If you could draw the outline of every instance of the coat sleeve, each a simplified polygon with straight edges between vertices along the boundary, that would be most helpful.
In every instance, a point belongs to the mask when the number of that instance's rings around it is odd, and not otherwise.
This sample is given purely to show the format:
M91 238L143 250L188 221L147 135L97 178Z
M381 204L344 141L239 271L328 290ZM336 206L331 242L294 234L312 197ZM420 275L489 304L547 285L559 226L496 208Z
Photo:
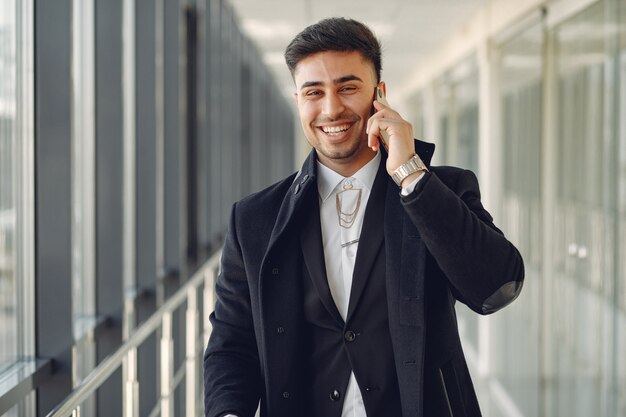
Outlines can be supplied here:
M259 359L255 336L247 276L237 235L236 222L236 204L232 209L229 227L224 244L221 262L221 270L216 283L217 300L214 312L210 316L212 331L204 356L204 397L206 417L216 417L231 413L241 417L254 416L260 396L261 378Z
M441 174L446 180L445 184L435 171L426 174L412 193L402 198L402 203L408 215L417 228L426 246L449 281L449 285L455 297L473 310L481 314L490 314L504 307L513 301L520 293L524 277L524 268L521 255L494 224L491 216L484 208L480 200L480 193L477 179L471 171L448 168L441 168Z

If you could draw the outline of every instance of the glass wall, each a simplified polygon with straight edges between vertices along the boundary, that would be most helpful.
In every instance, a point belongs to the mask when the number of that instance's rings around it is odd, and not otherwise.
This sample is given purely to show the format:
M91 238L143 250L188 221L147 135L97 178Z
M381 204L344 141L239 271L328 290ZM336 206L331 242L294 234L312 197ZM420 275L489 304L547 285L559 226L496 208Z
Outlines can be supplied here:
M617 174L618 188L617 192L618 200L618 219L619 226L617 235L618 249L616 254L617 264L617 280L615 288L614 303L616 313L614 354L615 360L615 386L612 392L616 399L616 416L626 416L626 395L621 394L626 388L626 334L626 239L622 238L626 235L626 117L617 117L619 140L618 163ZM614 26L618 28L618 70L620 83L619 94L618 114L623 115L626 110L626 7L622 2L619 6L619 10L612 15L620 22Z
M502 139L503 179L501 227L521 252L525 262L526 276L525 286L519 298L512 305L490 318L492 337L490 341L490 372L508 393L523 415L529 417L540 416L539 399L541 380L540 374L539 335L544 296L542 289L543 244L542 195L542 169L543 47L543 23L537 21L500 46L497 65L500 79L498 109L501 129L499 135ZM492 400L497 402L503 399L494 394ZM502 404L493 404L496 409Z
M11 1L0 3L0 81L0 149L0 371L5 368L17 359L18 348L17 330L18 326L17 315L17 294L18 278L16 274L16 211L15 190L17 179L16 172L17 118L18 100L16 88L17 77L16 46L17 28L15 3Z
M476 58L473 56L461 62L436 81L436 103L439 128L439 137L433 139L438 147L436 153L438 160L446 164L453 165L472 170L473 172L478 173L478 146L479 134L478 93L479 79Z
M34 352L34 231L34 208L32 204L34 189L33 151L34 147L33 132L34 97L33 90L33 1L8 0L0 3L0 381L4 381L12 375L27 371L30 359ZM5 410L7 416L20 416L33 415L34 395L23 398L8 410L8 405L2 404L0 414Z
M3 417L45 415L156 311L220 246L233 201L293 172L294 122L292 110L278 90L255 45L243 36L232 8L223 0L181 1L115 0L100 2L76 0L53 5L44 0L24 1L0 1L0 413ZM114 372L81 407L80 415L123 415L123 407L140 415L159 415L159 355L161 347L158 337L151 337L126 359L125 367ZM185 404L185 366L188 353L185 338L185 307L176 310L172 335L173 366L176 376L170 400L172 415L191 415ZM15 371L21 362L28 362L28 369ZM245 161L239 170L231 161ZM37 100L37 114L34 118L34 96ZM36 52L37 70L32 64Z
M557 157L555 167L555 204L551 216L554 240L552 249L554 296L549 306L554 322L559 323L551 337L550 359L553 364L553 375L548 374L552 393L546 412L554 416L615 416L615 388L617 355L616 346L616 322L618 311L614 298L619 280L616 267L617 197L618 188L616 158L618 151L616 92L619 86L616 69L616 34L611 11L617 4L607 0L599 2L554 28L550 33L554 48L556 139Z
M0 3L0 377L5 370L33 353L33 334L34 328L32 299L34 292L32 287L33 279L34 224L32 201L34 182L33 164L33 74L32 1L5 1Z
M521 251L525 261L526 281L518 301L484 321L458 304L459 325L485 417L547 417L626 417L626 206L626 4L620 0L547 3L544 10L522 17L495 38L484 38L487 61L478 68L472 58L455 63L416 92L408 103L413 111L415 124L430 127L438 147L436 162L476 169L479 158L491 156L479 155L478 104L488 105L490 127L483 125L481 143L500 143L501 178L483 178L482 188L489 184L489 200L499 204L489 208L506 235ZM477 71L487 71L494 76L479 92ZM422 100L431 90L434 94L432 102Z
M424 93L420 91L408 100L409 109L409 113L410 121L413 127L414 138L422 139L428 141L425 135L425 110Z

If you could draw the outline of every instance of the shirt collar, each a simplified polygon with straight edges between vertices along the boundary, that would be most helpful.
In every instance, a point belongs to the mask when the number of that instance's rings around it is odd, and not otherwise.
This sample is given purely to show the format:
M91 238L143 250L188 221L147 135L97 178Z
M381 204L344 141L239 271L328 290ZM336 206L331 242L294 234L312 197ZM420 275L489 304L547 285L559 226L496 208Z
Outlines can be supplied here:
M380 163L381 157L379 151L371 160L350 177L345 177L329 168L317 161L317 180L318 190L321 200L324 201L328 198L338 185L347 178L355 178L359 184L371 191Z

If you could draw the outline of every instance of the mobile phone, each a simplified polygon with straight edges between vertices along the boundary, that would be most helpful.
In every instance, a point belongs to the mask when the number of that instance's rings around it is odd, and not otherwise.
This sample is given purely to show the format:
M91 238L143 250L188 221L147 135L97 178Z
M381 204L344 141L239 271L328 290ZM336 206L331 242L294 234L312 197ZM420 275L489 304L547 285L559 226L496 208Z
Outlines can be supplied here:
M378 136L379 142L388 153L388 148L389 136L386 131L380 130L380 136ZM375 93L375 99L386 106L389 106L385 96L384 91L380 88L376 86Z

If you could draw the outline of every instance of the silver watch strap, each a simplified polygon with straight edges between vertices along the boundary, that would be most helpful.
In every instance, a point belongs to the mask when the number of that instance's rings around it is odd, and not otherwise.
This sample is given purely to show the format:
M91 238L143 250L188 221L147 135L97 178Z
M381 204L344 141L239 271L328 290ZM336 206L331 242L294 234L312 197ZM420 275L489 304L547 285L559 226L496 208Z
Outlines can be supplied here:
M401 188L402 181L410 175L416 172L421 171L429 171L419 156L416 154L406 162L401 165L393 172L392 177L395 183Z

